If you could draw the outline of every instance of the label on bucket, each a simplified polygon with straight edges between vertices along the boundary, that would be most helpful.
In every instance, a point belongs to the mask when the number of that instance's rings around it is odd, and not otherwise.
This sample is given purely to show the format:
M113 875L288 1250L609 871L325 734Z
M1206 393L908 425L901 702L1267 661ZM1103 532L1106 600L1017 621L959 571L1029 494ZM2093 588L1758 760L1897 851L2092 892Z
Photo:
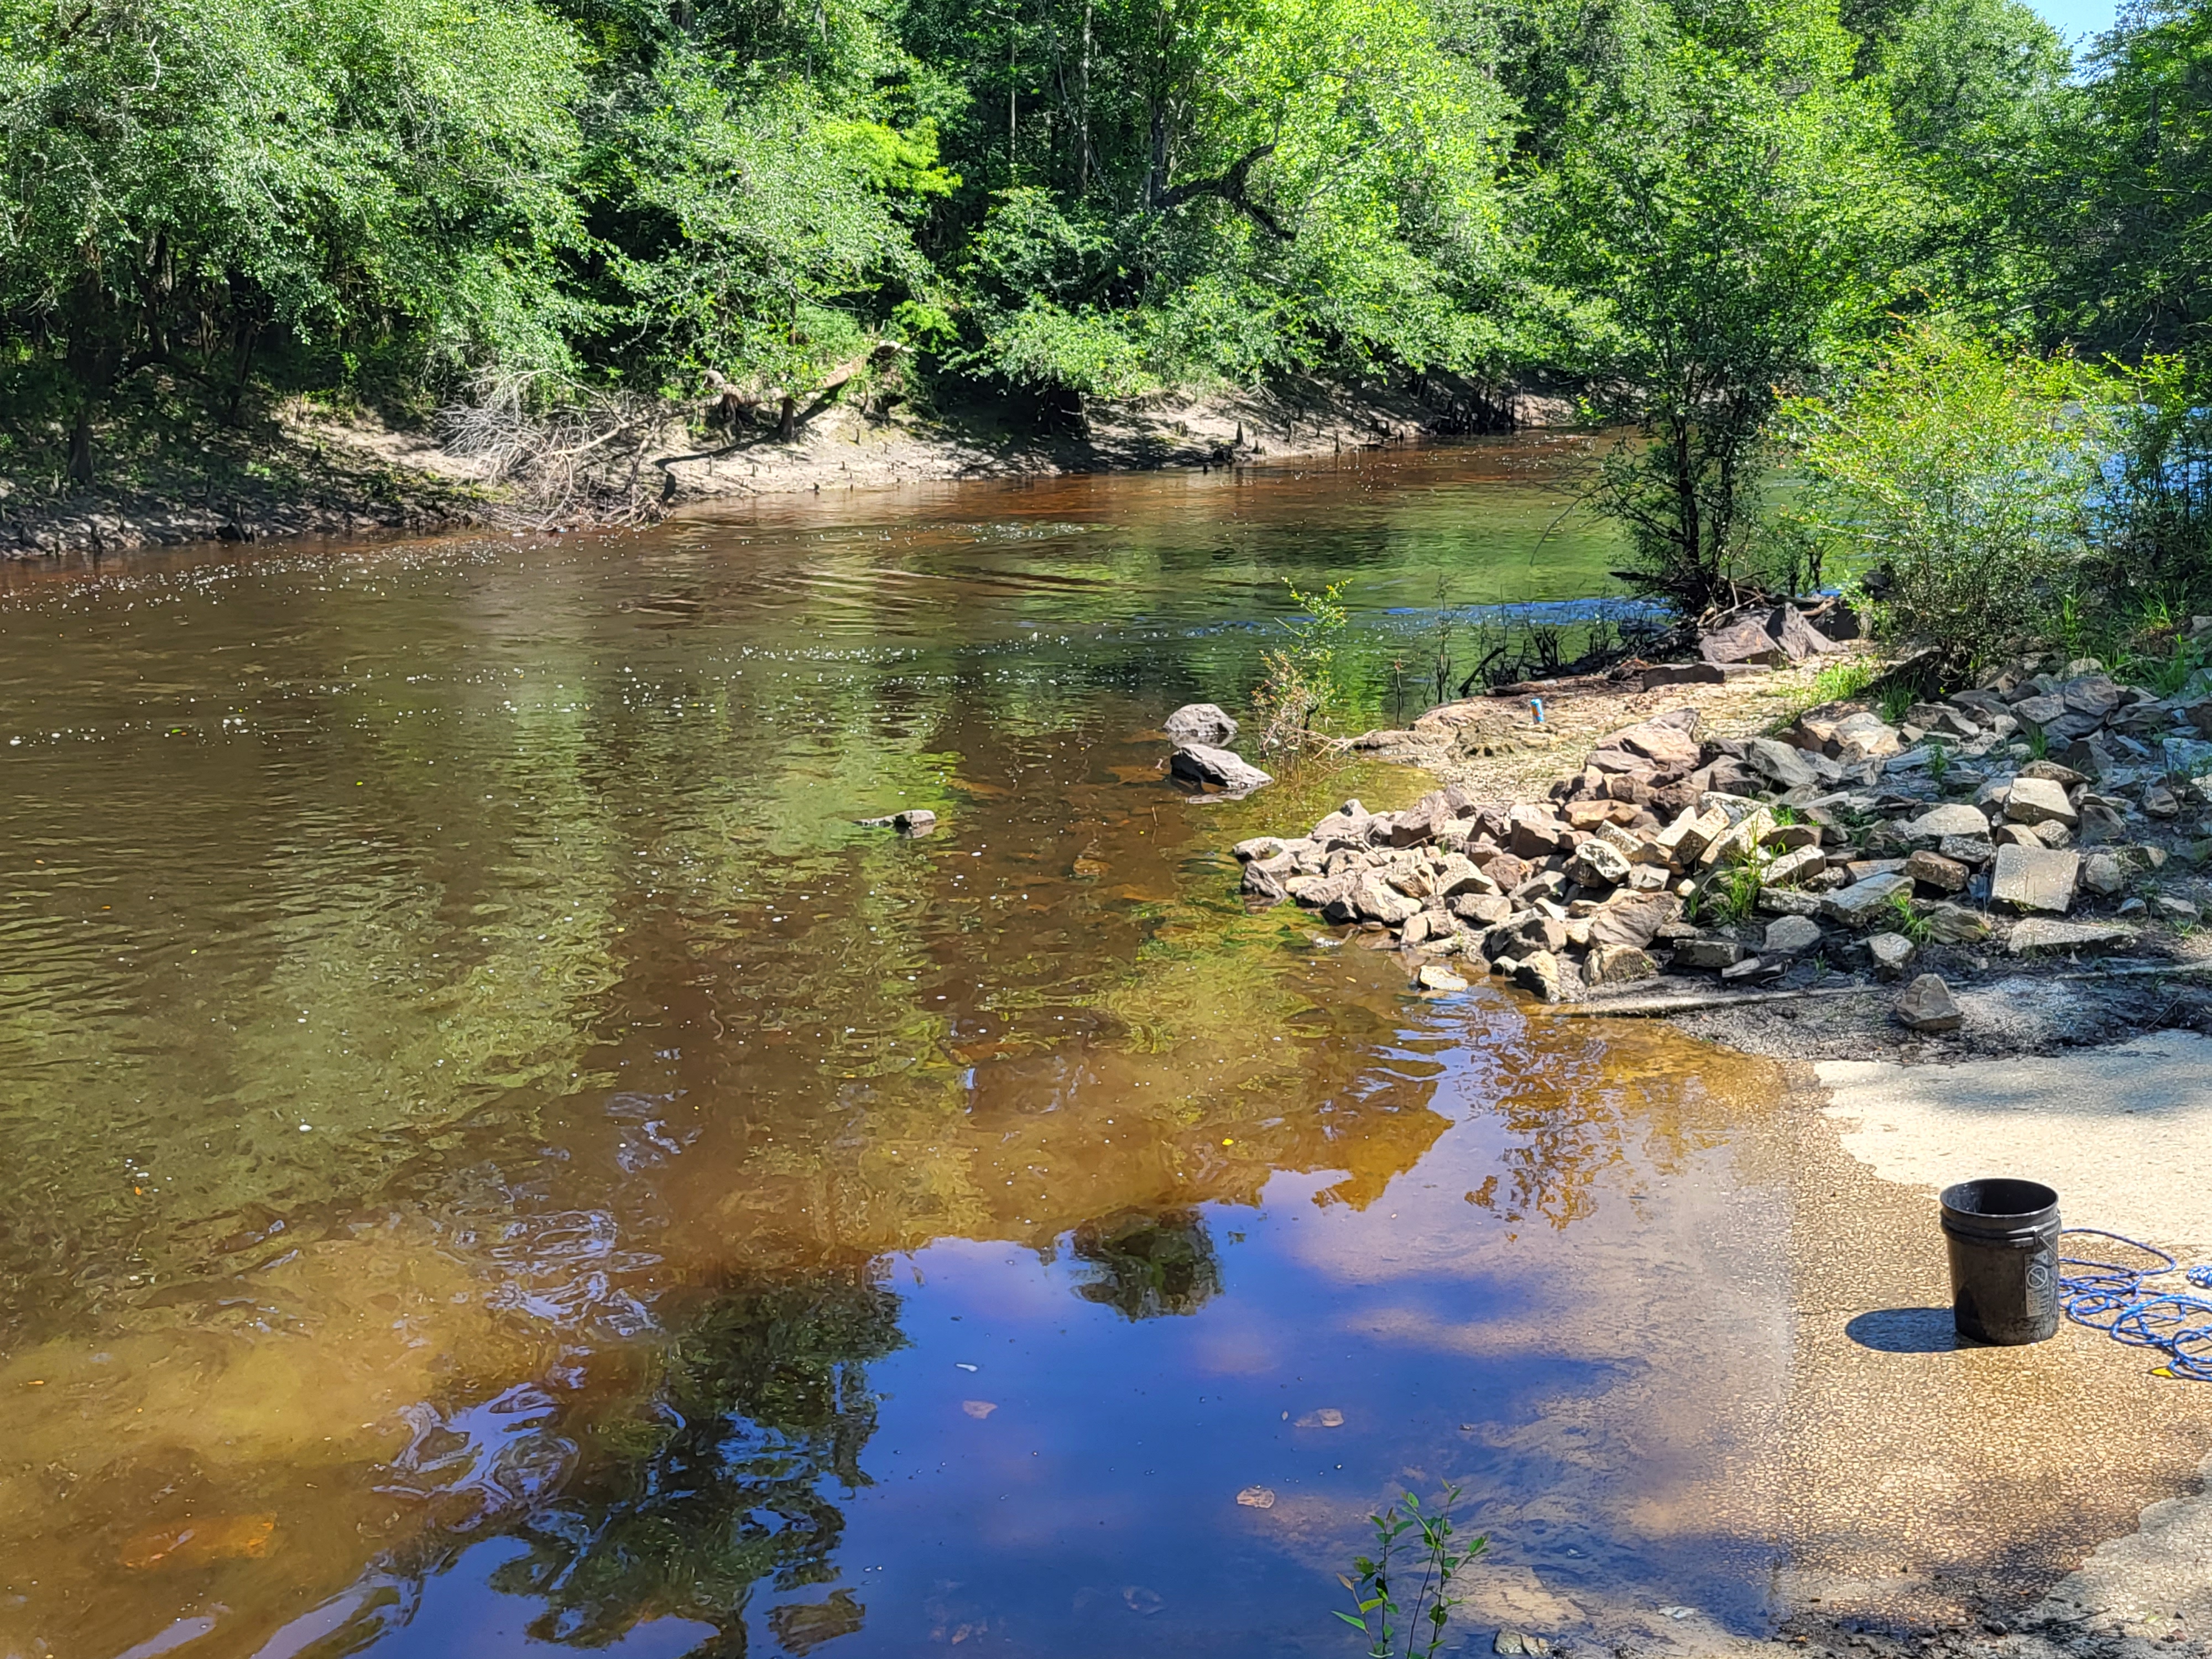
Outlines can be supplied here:
M2027 1272L2027 1289L2031 1310L2038 1315L2046 1313L2055 1308L2057 1298L2057 1279L2055 1251L2038 1251L2030 1260Z

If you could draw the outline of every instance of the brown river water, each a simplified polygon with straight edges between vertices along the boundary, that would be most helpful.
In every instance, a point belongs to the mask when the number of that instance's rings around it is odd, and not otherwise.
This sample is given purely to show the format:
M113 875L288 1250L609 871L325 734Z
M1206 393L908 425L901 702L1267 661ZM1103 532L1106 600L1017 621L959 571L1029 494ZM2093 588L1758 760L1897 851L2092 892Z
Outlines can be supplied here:
M1360 458L1323 468L966 485L763 502L632 535L222 551L7 576L0 601L0 1655L686 1654L1351 1655L1360 1644L1329 1614L1376 1506L1457 1484L1465 1524L1491 1537L1489 1620L1680 1603L1746 1635L1775 1617L1780 1549L1759 1520L1753 1442L1788 1395L1788 1173L1758 1139L1784 1092L1777 1070L1632 1023L1547 1020L1503 992L1421 1001L1395 958L1235 899L1231 841L1312 818L1345 793L1401 803L1421 780L1358 770L1291 781L1239 805L1189 804L1162 778L1158 720L1186 700L1242 706L1294 580L1352 574L1377 719L1436 605L1600 592L1607 545L1552 525L1548 447L1524 441ZM912 843L852 823L908 805L935 808L943 829Z

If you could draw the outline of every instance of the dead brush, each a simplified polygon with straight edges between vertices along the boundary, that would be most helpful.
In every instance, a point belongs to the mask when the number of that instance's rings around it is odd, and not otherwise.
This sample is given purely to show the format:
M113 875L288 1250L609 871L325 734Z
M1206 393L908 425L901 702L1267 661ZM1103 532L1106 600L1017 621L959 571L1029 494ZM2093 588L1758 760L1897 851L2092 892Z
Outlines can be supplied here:
M509 514L531 528L547 528L566 519L582 517L603 523L635 523L658 518L661 506L652 492L639 490L639 473L668 413L661 401L636 393L550 387L536 374L490 373L471 381L462 398L439 410L434 423L447 452L477 465L485 483L512 486Z

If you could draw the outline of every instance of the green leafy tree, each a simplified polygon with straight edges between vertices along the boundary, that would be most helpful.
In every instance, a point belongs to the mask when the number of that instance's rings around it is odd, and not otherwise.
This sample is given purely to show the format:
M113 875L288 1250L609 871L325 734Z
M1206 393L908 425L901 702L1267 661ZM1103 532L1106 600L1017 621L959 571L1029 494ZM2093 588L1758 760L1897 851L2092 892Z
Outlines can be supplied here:
M1645 441L1622 444L1604 459L1590 498L1596 510L1626 526L1634 551L1622 578L1694 615L1733 599L1745 570L1766 422L1783 389L1803 381L1862 328L1887 272L1882 256L1896 225L1897 199L1887 176L1884 112L1871 89L1851 78L1853 42L1828 11L1800 3L1758 0L1742 7L1646 9L1601 83L1565 112L1542 180L1550 255L1604 306L1604 331L1589 343L1589 367L1621 389L1615 404L1641 426Z
M258 349L274 338L374 347L403 333L418 366L497 355L556 365L568 357L556 257L577 230L576 204L567 186L579 139L572 110L583 94L578 43L568 29L519 0L309 0L285 8L234 0L0 0L0 179L10 208L0 219L0 307L14 335L18 382L61 401L71 423L70 471L81 483L94 477L93 432L106 405L137 374L156 367L210 386L234 411Z
M1791 399L1783 409L1792 449L1809 477L1800 510L1820 532L1844 546L1862 568L1879 568L1873 609L1879 632L1936 647L1961 665L1983 659L2033 632L2053 611L2091 553L2088 499L2107 448L2112 390L2096 374L2068 356L2045 359L1942 326L1927 324L1903 331L1829 394Z

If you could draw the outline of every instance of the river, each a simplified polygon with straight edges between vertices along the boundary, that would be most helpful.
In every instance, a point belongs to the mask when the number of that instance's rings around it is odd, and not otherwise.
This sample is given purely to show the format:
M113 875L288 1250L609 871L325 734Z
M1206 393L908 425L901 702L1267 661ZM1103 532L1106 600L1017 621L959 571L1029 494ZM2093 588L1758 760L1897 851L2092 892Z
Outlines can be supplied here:
M678 1653L1351 1654L1359 1644L1331 1615L1373 1508L1456 1483L1467 1532L1489 1535L1486 1620L1546 1627L1571 1607L1683 1604L1747 1634L1772 1618L1777 1551L1745 1492L1745 1449L1784 1394L1775 1172L1746 1147L1779 1091L1774 1069L1639 1027L1544 1020L1505 992L1419 1000L1396 959L1234 899L1234 839L1310 820L1346 792L1395 805L1420 780L1356 768L1301 776L1238 805L1190 804L1164 779L1160 718L1192 699L1242 707L1297 586L1349 575L1376 720L1421 708L1438 607L1601 592L1610 544L1558 519L1557 441L1494 441L1269 469L934 487L760 502L632 534L223 550L9 574L0 585L0 1651L10 1655ZM910 843L853 822L911 805L941 814L938 834Z

